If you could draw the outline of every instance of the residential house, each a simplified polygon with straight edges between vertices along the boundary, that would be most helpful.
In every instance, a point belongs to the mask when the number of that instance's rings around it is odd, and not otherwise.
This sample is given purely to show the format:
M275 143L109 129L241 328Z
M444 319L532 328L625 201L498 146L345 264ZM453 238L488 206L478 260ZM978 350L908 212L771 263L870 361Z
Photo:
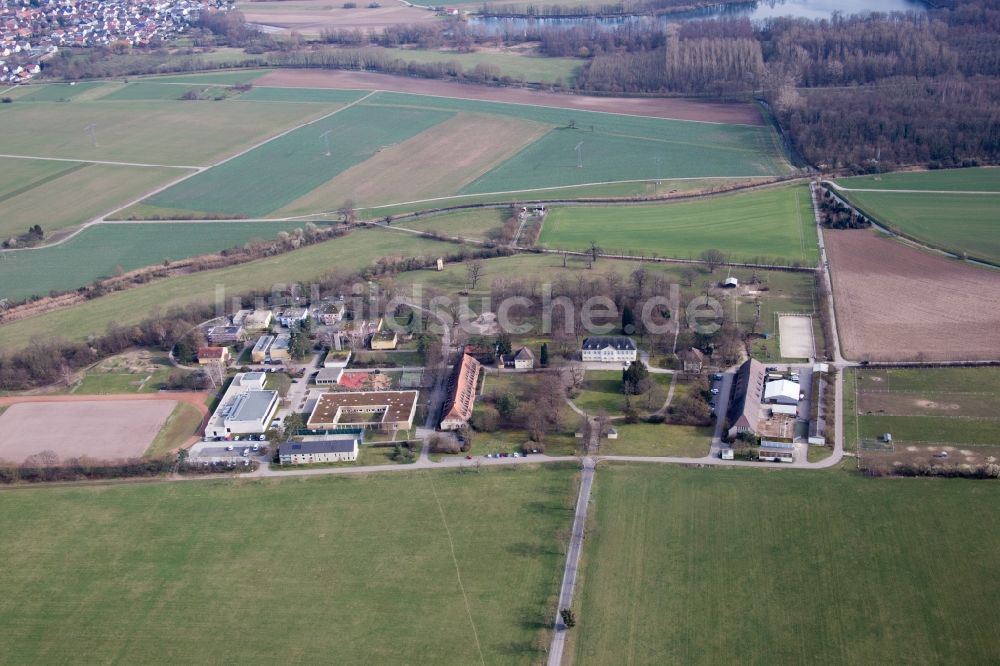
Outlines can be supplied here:
M524 369L533 369L534 365L534 357L532 352L526 347L522 347L516 352L510 355L503 356L503 364L505 368Z
M677 354L682 366L683 372L694 373L701 373L704 363L704 353L699 349L692 347L688 347Z
M230 351L228 347L199 347L197 351L198 362L200 365L219 364L224 365L228 364L231 359Z
M372 350L395 350L398 344L398 336L395 331L383 330L373 334L370 341L370 346Z

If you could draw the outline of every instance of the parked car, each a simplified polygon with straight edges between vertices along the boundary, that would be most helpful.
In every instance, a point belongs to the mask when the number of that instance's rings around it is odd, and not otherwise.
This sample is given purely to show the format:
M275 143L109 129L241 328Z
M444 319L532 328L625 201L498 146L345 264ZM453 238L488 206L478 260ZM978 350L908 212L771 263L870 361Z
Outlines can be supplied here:
M934 454L934 457L939 458L948 458L949 456L948 452L946 451L939 451Z
M233 445L227 445L225 448L226 451L231 451L234 449Z
M472 460L473 456L471 455L467 455L464 457L468 460Z
M250 449L248 448L244 448L241 454L244 457L248 457L250 452Z
M717 395L720 393L720 389L716 388L712 387L714 388L711 388L711 392L713 395Z

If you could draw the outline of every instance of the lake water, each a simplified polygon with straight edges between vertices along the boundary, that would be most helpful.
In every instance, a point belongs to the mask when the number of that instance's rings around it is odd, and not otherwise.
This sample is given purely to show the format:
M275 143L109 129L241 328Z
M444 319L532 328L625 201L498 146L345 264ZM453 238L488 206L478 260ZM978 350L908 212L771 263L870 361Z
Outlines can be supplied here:
M672 22L723 17L746 17L754 21L761 21L771 18L788 16L811 19L828 19L837 11L842 15L915 11L926 11L927 5L920 0L766 0L761 2L733 5L718 5L693 11L661 15L656 17L644 16L565 18L502 18L470 17L470 24L498 30L516 31L536 26L600 25L612 27L628 23L653 22L664 24Z

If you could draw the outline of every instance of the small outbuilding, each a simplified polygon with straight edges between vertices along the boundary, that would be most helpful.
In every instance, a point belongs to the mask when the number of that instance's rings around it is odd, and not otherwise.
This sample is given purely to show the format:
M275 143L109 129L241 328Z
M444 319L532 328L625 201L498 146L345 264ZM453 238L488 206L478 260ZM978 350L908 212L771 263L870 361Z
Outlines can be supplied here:
M734 288L738 287L738 279L734 277L728 277L723 281L722 288Z

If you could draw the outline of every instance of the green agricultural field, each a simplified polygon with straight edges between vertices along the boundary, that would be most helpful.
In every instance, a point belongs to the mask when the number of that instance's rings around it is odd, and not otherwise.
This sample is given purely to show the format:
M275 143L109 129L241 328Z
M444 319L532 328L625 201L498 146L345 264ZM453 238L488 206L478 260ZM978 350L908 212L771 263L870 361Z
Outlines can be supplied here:
M223 223L168 223L104 224L91 227L63 243L55 246L3 254L0 260L0 298L21 299L34 295L44 295L53 290L60 291L72 289L85 285L98 278L113 276L119 269L126 271L161 263L166 259L178 260L242 245L252 239L274 239L279 231L292 229L299 225L288 223L227 222Z
M1000 582L994 574L995 554L1000 547L1000 484L954 480L909 481L868 479L853 474L733 469L689 469L670 466L601 466L597 470L583 560L583 574L575 600L577 627L570 633L574 663L688 664L871 663L944 664L986 663L1000 661L1000 646L994 638L1000 623Z
M166 100L178 101L182 100L182 96L191 91L201 92L206 90L210 95L213 91L222 92L228 91L228 87L214 84L208 85L194 86L158 83L154 81L145 81L133 82L101 97L101 101L133 101Z
M130 484L96 487L30 489L5 493L0 525L5 535L0 552L10 570L0 583L0 619L6 628L5 657L15 663L68 662L85 653L89 661L134 663L220 662L261 664L290 661L389 664L533 664L543 660L562 571L564 544L573 516L575 467L545 466L461 474L455 471L409 472L363 476Z
M957 254L963 254L995 264L1000 263L1000 193L995 195L894 192L855 192L842 192L844 197L886 227L919 242Z
M736 261L814 265L818 260L817 238L808 189L803 184L750 192L722 195L699 200L644 206L554 207L545 221L539 243L547 247L582 251L589 247L591 240L597 239L606 253L658 255L679 258L696 258L702 251L712 248L720 250Z
M269 289L273 284L312 280L334 271L347 274L369 265L384 256L440 256L454 246L406 234L391 233L380 230L360 230L347 236L269 258L216 270L169 278L37 316L0 326L0 348L7 350L20 348L35 340L57 337L68 339L84 339L88 336L100 334L112 323L123 325L134 324L156 312L163 312L174 306L195 303L214 303L217 288L223 288L227 295L235 295L258 289Z
M307 193L348 168L369 159L383 148L414 136L451 116L449 112L380 107L355 106L287 134L229 162L202 173L150 198L146 203L153 206L250 216L265 215ZM326 153L325 132L332 132L328 136L330 154Z
M0 217L0 238L5 239L24 232L33 225L40 224L46 234L95 219L159 186L166 184L190 172L178 169L145 167L130 167L117 165L47 161L42 164L57 165L59 170L22 187L0 198L3 213ZM13 159L4 161L25 167L39 161ZM0 275L9 270L5 263L0 263ZM2 284L0 292L8 285Z
M556 128L540 140L524 149L516 157L472 183L462 192L471 194L618 180L718 176L752 176L775 175L787 172L787 164L778 151L771 129L765 126L715 124L536 106L386 92L380 92L368 99L365 104L383 104L507 115L552 125ZM578 169L574 148L581 140L584 166ZM569 121L574 121L577 129L569 129Z
M102 86L103 82L83 82L77 83L34 85L27 87L27 92L17 96L17 102L65 102L70 101L86 92Z
M183 166L207 164L251 146L286 129L319 117L333 110L330 105L296 104L292 105L254 104L234 101L172 101L163 99L142 101L79 101L67 104L55 102L23 103L19 101L0 107L0 153L4 154L81 160L121 161L146 164ZM92 136L88 128L95 125Z
M478 65L495 67L501 75L530 83L553 83L559 80L567 84L572 83L583 64L583 60L572 58L557 58L527 55L514 52L480 52L464 53L419 49L387 48L378 50L402 60L423 63L444 63L457 62L468 72Z
M682 192L710 192L716 188L761 181L761 179L700 179L647 181L593 185L585 185L561 188L531 189L509 193L477 195L455 195L431 202L376 206L360 209L361 216L370 219L382 218L387 215L413 212L423 210L429 205L453 205L475 203L491 203L518 202L529 198L533 200L562 200L575 198L612 197L624 198L638 196L660 196Z
M985 167L981 168L953 169L913 172L888 173L875 176L861 176L836 179L839 184L847 188L893 190L985 191L1000 193L1000 168Z
M81 163L28 159L0 158L0 203L16 196L46 182L56 179L66 172L83 167Z
M144 78L143 81L154 81L158 83L183 83L225 85L239 85L251 82L269 72L271 70L242 70L234 71L181 74ZM241 60L228 50L225 59L232 60Z

